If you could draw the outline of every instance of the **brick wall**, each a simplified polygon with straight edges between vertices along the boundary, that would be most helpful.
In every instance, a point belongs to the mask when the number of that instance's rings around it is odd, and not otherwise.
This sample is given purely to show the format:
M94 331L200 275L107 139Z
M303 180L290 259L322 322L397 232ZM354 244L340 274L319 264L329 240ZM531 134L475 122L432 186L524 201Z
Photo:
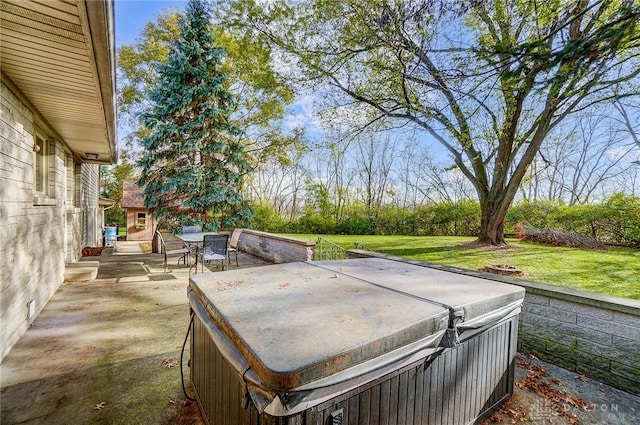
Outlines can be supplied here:
M473 275L524 287L526 291L522 312L520 316L518 343L519 351L533 354L541 359L631 393L640 395L640 301L578 290L456 268L437 265L394 257L368 251L352 250L349 256L356 258L375 256L432 267L457 273Z
M238 243L239 250L257 256L274 263L285 263L299 261L309 261L313 259L315 241L306 241L294 239L248 229L244 229L241 234Z
M35 130L33 113L2 83L1 92L0 141L0 298L0 360L4 357L34 319L27 319L27 303L33 300L36 312L40 311L63 281L64 261L64 240L63 236L65 215L64 204L64 170L65 154L59 143L50 143L49 174L49 195L45 197L36 195L34 191L34 155L33 150Z

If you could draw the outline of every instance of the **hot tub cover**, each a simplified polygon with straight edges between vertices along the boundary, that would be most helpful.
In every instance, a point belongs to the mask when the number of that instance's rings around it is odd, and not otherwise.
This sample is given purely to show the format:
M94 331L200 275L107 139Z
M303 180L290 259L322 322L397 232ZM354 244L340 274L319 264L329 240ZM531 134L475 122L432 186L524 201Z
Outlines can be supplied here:
M232 363L246 385L248 394L258 409L277 416L294 413L377 378L393 370L436 353L447 330L461 333L464 323L474 328L496 323L503 318L518 312L524 293L521 288L477 278L463 276L385 259L354 259L350 260L282 264L256 268L194 275L190 278L189 299L194 311L207 326L210 335L226 359Z
M191 288L203 302L214 324L238 349L264 383L278 390L288 390L328 376L427 338L431 340L434 335L441 337L448 325L448 311L441 306L392 292L352 277L319 267L313 263L288 263L257 268L195 275L191 279Z
M405 294L441 305L450 311L449 327L459 335L469 329L474 329L492 325L520 308L525 294L524 288L473 276L396 261L379 258L367 258L355 260L340 260L319 262L318 266L364 280L393 291Z

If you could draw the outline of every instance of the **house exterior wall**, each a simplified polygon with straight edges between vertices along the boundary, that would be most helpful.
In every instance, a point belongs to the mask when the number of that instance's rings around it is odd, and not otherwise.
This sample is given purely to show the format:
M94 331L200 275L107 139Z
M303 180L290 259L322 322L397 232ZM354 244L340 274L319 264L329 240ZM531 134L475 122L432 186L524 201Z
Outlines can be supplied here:
M82 210L80 206L80 185L81 165L74 161L72 155L68 154L66 167L67 173L66 179L67 189L66 222L67 222L66 231L66 251L67 253L65 261L69 263L78 261L82 247Z
M65 263L75 261L79 258L82 246L91 240L97 240L99 231L91 221L97 214L99 165L77 164L62 142L53 139L36 126L34 114L6 84L1 84L0 145L0 360L3 359L62 283ZM36 155L33 149L36 135L47 139L46 194L37 194L34 179ZM32 306L32 315L28 315L28 304ZM86 202L77 201L82 197Z

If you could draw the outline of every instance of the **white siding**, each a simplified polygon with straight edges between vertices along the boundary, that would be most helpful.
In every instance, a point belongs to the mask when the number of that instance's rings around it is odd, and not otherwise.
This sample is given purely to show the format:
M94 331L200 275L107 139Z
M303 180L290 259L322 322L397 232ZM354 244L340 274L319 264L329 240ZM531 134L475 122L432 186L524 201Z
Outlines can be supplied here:
M10 349L26 330L35 317L27 318L27 303L33 299L37 315L62 283L66 260L73 261L78 260L81 247L90 241L93 246L100 236L95 224L98 210L98 193L99 165L76 166L61 141L51 142L49 162L49 197L36 196L34 190L34 157L33 149L35 128L34 115L3 82L1 90L0 145L0 359L4 358ZM67 199L73 193L81 193L86 201L75 207L73 198ZM69 173L70 169L81 170L82 178L76 178L75 173ZM86 208L88 219L85 224L79 219ZM68 225L65 244L65 219ZM79 239L83 232L87 237L83 240ZM76 182L80 183L80 188L76 187Z

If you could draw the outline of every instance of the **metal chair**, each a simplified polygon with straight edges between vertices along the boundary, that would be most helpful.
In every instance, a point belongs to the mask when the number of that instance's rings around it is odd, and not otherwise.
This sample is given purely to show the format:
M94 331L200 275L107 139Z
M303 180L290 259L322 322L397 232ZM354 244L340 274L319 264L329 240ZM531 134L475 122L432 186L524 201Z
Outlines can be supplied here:
M202 226L182 226L181 232L182 234L193 233L198 233L202 232ZM183 247L189 250L191 255L192 253L195 256L197 252L198 245L197 243L183 242ZM188 264L189 255L185 255L182 260L186 264Z
M202 271L204 271L204 261L215 261L221 263L223 272L225 269L225 261L227 258L227 251L229 234L218 234L216 235L205 235L204 237L202 250L198 252L198 257L202 262ZM197 269L197 259L196 261L196 271Z
M202 227L200 226L183 226L181 231L183 234L188 233L198 233L202 232Z
M239 238L242 232L242 229L235 228L233 231L229 240L229 246L227 252L227 263L230 264L230 253L233 252L235 253L236 262L236 266L239 266L238 259L238 244Z
M172 255L179 255L178 263L179 265L180 258L184 260L186 265L187 257L191 254L191 250L187 248L178 248L168 247L162 235L157 229L156 234L164 255L163 272L166 273L168 265L168 257Z

